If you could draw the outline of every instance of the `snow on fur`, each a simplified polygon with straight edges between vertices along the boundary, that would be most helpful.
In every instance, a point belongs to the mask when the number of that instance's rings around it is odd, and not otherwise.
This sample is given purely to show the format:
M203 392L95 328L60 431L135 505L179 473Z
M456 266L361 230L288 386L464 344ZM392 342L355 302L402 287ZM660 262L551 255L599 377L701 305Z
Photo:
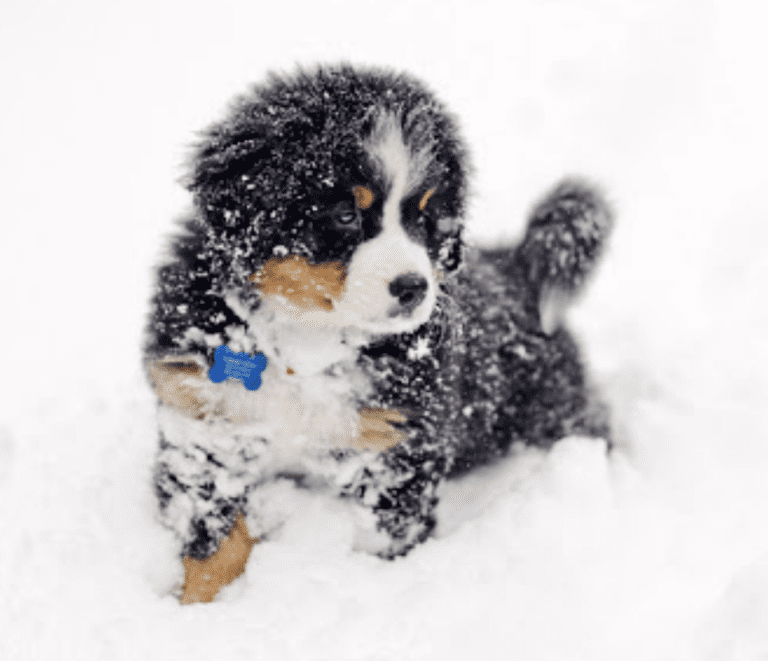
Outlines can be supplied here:
M265 24L262 5L238 5L237 21L194 5L153 4L150 22L140 1L120 10L42 3L50 20L36 21L31 2L4 21L8 95L6 217L12 223L2 264L11 269L3 302L15 323L7 325L4 406L0 436L0 658L17 661L84 660L322 659L368 661L451 659L757 661L768 653L766 444L768 381L764 174L768 154L765 87L758 85L765 60L764 22L757 3L651 3L513 3L493 21L474 7L449 16L427 6L394 4L388 13L356 4L329 17L327 4L276 6ZM276 542L255 547L247 572L212 604L181 608L168 593L181 578L173 535L156 521L150 469L156 448L153 397L140 377L126 376L146 300L142 276L163 222L184 204L171 186L179 143L220 107L218 102L280 53L287 67L307 56L306 47L333 57L353 52L362 59L415 66L459 105L478 158L477 232L489 239L517 231L496 214L500 208L520 209L557 172L589 164L611 191L622 221L600 275L572 319L616 415L617 447L608 459L594 439L569 438L549 452L516 449L508 461L450 483L442 492L437 536L394 563L350 551L346 514L314 500ZM94 58L90 19L104 18Z

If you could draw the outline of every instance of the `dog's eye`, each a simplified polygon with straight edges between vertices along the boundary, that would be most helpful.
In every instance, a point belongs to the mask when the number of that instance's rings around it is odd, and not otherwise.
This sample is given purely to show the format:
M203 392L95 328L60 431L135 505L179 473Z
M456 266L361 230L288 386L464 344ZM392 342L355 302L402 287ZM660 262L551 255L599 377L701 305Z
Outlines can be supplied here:
M335 209L334 217L337 223L345 227L350 227L358 223L358 211L349 203L345 202L337 205Z
M429 200L435 192L437 188L432 188L427 191L424 194L421 198L418 205L419 210L422 211L424 210Z

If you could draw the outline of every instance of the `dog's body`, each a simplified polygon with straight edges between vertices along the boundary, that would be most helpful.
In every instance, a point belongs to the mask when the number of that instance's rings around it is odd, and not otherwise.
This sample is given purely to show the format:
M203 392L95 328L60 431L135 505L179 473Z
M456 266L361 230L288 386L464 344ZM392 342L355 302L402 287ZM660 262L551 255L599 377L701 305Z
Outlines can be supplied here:
M574 180L559 185L535 210L520 246L486 251L464 249L461 236L467 173L466 157L451 116L416 80L384 72L338 67L269 82L238 101L228 120L209 129L196 153L188 184L196 204L167 264L160 268L146 347L148 372L160 397L160 449L155 480L163 518L182 540L187 574L237 537L246 556L253 538L266 538L290 513L291 492L304 488L335 494L350 503L360 525L356 545L389 558L404 553L427 537L433 526L438 482L502 454L515 441L545 446L573 432L609 437L605 417L589 395L575 344L566 332L549 322L550 301L573 297L593 268L612 223L607 206L591 188ZM217 346L267 357L259 388L251 390L234 377L217 384L208 379Z

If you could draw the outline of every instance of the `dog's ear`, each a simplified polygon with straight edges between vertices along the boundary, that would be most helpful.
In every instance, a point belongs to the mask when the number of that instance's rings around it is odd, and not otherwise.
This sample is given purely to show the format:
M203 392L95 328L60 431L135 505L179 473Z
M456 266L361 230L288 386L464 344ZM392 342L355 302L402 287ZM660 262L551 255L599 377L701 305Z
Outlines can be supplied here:
M442 243L439 254L439 264L443 273L448 274L457 271L463 262L464 256L464 243L462 235L462 231L463 227L460 226L457 230L446 238Z
M210 223L234 228L249 223L258 210L256 179L260 170L259 163L267 161L271 155L265 130L258 126L243 127L240 131L225 125L210 130L203 136L191 155L188 175L182 179L182 184L194 194L196 205Z
M439 267L446 275L458 270L464 261L464 246L463 233L465 224L464 219L466 211L467 183L467 170L465 155L455 146L456 151L451 154L452 160L449 167L445 169L445 179L447 191L444 196L445 203L437 223L437 228L442 238L438 254Z
M269 154L266 132L258 127L249 127L248 131L236 132L212 131L206 135L197 147L192 157L191 172L183 182L190 191L197 193L207 187L214 187L224 182L234 182L251 172L258 161L265 159Z

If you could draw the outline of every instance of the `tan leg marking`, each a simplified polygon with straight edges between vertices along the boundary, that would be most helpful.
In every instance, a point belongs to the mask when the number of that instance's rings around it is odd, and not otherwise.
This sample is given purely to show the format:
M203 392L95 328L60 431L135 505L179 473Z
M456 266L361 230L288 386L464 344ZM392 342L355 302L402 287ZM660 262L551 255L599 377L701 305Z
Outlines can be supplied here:
M148 367L155 391L164 403L173 407L192 418L201 419L203 415L203 403L196 395L195 389L183 384L184 380L192 376L200 376L204 370L191 356L179 356L149 361Z
M305 309L317 308L329 311L333 309L333 302L340 297L343 291L346 274L345 266L338 262L310 264L307 258L296 255L282 258L276 256L268 260L261 270L248 278L264 295L278 295L282 296L298 307Z
M394 409L363 408L359 412L360 427L356 447L381 451L385 450L396 445L407 438L406 433L394 427L389 423L402 423L407 421L406 416Z
M182 604L213 601L220 589L233 581L243 573L252 548L259 541L249 536L244 516L239 514L228 537L222 539L216 552L206 560L197 560L186 556L182 561L185 572L185 580L180 598Z

